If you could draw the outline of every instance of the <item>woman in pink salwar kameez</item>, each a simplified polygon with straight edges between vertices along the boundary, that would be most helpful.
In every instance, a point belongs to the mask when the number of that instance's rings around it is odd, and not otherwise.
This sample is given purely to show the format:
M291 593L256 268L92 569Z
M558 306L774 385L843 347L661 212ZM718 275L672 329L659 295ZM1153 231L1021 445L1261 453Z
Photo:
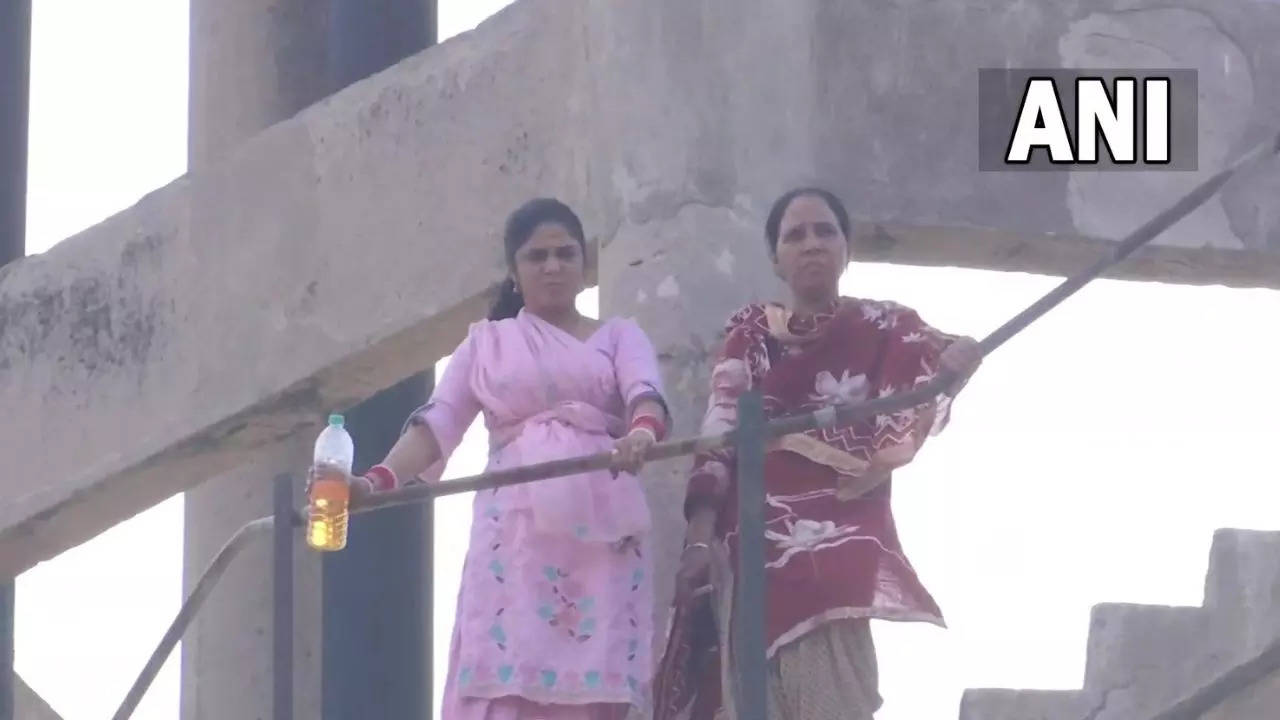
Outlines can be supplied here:
M475 324L455 351L428 404L412 415L401 440L382 463L362 478L365 492L389 489L405 478L433 483L477 413L483 415L490 437L489 470L614 450L615 469L477 493L458 602L443 707L444 720L622 720L633 707L647 713L652 673L652 608L650 515L636 473L646 448L664 435L668 422L654 349L635 322L618 318L600 322L576 313L575 298L584 286L585 239L579 220L568 207L552 199L536 199L516 211L508 222L505 240L511 274L489 319Z

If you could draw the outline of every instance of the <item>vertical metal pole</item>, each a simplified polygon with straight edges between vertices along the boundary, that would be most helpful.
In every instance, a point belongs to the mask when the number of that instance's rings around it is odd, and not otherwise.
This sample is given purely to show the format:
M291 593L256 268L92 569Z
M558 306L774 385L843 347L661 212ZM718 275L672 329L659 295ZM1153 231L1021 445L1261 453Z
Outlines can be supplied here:
M422 540L424 547L423 564L423 575L426 579L426 588L421 599L424 617L423 642L425 649L423 660L423 691L427 717L435 717L436 705L434 694L434 591L435 587L434 566L434 542L436 501L433 499L423 505L424 530Z
M423 684L427 717L435 717L437 706L434 694L434 663L435 651L434 614L435 566L434 562L436 518L436 503L434 499L423 506L424 520L425 526L422 539L424 546L424 563L423 574L427 582L422 602L425 619L423 638L425 653L423 660ZM426 24L426 39L431 46L439 43L438 20L438 0L421 0L424 6L423 12ZM430 376L434 387L434 371Z
M352 718L427 718L432 716L430 627L433 586L430 573L432 525L431 504L352 518L348 546L343 552L327 554L323 561L322 718L329 720ZM328 80L334 93L436 43L436 0L327 0L330 33L327 56ZM360 472L382 459L398 438L406 417L427 400L434 378L429 370L384 390L347 411L348 426L356 445L355 471Z
M273 556L273 720L292 720L294 703L293 645L294 641L294 527L293 523L294 507L292 478L287 472L276 476L274 481Z
M768 693L765 622L767 616L764 557L764 452L766 419L764 415L762 397L757 390L739 397L738 410L739 421L736 454L739 501L739 542L736 609L733 623L735 630L735 658L738 670L738 720L765 720L768 712Z
M346 720L350 718L428 718L427 695L422 685L430 652L424 641L428 616L425 602L432 592L428 578L424 577L425 538L430 532L421 505L409 505L381 512L355 515L350 519L348 544L344 550L323 556L322 720ZM354 470L357 474L383 459L397 439L408 414L427 401L430 385L420 374L377 394L345 413L356 450Z
M31 0L6 0L0 3L0 267L25 256L25 244L27 185L31 29L32 11Z
M0 720L13 720L15 711L14 704L15 685L14 680L14 634L15 626L14 617L15 583L11 580L0 585Z
M32 9L31 0L5 0L0 3L0 267L24 257L26 245L26 220L31 28ZM9 579L0 583L0 720L14 720L15 580Z

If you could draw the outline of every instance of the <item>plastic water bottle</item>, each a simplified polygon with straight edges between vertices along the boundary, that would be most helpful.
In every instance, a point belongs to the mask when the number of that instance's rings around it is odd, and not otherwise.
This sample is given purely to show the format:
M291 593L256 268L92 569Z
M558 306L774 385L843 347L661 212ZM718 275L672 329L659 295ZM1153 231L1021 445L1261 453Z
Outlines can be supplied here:
M344 417L338 413L329 416L329 424L318 436L314 448L308 522L306 536L309 546L319 551L340 551L346 546L349 514L350 489L349 478L354 458L354 442L344 427Z

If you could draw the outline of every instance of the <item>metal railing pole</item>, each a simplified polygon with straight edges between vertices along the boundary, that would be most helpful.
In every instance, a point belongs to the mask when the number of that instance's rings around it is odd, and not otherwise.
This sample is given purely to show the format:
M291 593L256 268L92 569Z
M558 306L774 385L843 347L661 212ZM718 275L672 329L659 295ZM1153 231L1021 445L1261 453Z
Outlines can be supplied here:
M765 524L764 450L766 421L761 393L752 390L739 398L739 432L736 449L739 514L738 559L735 607L732 620L734 631L738 705L736 716L741 720L766 720L768 704L766 627L767 597L765 583L764 542Z
M265 517L253 521L245 525L233 535L214 558L193 589L113 717L113 720L125 720L130 717L169 655L231 562L248 544L250 540L272 528L274 517Z
M436 709L434 691L435 672L434 633L435 608L434 604L435 580L435 560L434 556L435 546L436 504L433 499L424 510L426 516L425 525L426 531L424 540L426 544L424 554L425 570L424 574L428 582L428 586L423 598L426 619L425 632L427 650L424 657L424 688L426 709L429 717L435 717Z
M610 468L613 462L612 453L605 451L597 454L513 467L429 485L415 484L361 498L353 502L351 513L358 514L458 494L496 489L545 479ZM830 407L814 412L781 418L765 423L762 436L767 440L791 433L849 423L879 414L891 413L904 408L933 402L956 379L944 371L933 381L910 392L900 393L862 403ZM666 459L729 447L736 442L740 429L725 433L663 442L652 446L645 455L646 462Z
M294 715L293 706L294 675L293 671L294 617L294 588L293 565L294 537L293 478L285 472L274 479L273 554L273 628L272 632L273 652L273 720L292 720Z
M16 586L13 580L0 583L0 720L15 720L15 696L14 667L15 609Z

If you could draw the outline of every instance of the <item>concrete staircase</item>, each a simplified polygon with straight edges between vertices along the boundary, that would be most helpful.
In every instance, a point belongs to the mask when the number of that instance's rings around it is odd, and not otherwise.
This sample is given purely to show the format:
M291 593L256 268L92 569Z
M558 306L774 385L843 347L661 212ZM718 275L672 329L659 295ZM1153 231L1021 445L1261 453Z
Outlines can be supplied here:
M1106 603L1093 608L1089 633L1085 677L1081 690L1053 691L998 689L971 689L963 695L960 720L1148 720L1238 664L1256 656L1280 636L1280 532L1220 530L1214 536L1202 607L1169 607ZM1280 720L1280 673L1275 673L1229 697L1204 715L1205 720Z
M23 681L15 672L13 676L14 698L14 709L13 720L61 720L61 718L42 698Z

